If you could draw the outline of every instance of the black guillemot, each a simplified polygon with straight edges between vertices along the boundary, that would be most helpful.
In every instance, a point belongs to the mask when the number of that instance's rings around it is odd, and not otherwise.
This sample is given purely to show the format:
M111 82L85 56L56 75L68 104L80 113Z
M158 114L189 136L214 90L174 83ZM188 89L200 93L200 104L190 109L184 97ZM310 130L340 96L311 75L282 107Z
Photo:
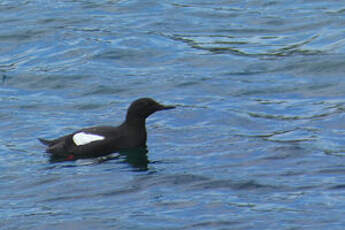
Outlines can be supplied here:
M81 158L97 157L106 155L120 151L123 149L137 148L146 146L147 132L146 134L145 119L157 111L171 109L175 108L175 106L168 106L160 104L150 98L142 98L134 101L128 109L125 121L121 125L116 127L110 126L101 126L82 129L73 133L56 139L50 140L39 138L40 142L48 146L46 152L58 157L64 158L67 160L73 160Z

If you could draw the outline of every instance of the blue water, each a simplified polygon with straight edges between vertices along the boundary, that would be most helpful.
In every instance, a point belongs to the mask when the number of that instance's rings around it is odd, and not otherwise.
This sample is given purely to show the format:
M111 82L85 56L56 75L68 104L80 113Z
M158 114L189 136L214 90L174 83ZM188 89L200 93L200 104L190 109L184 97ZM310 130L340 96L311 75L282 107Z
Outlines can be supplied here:
M341 1L304 0L295 2L279 0L265 1L203 1L173 1L80 0L42 1L38 0L0 1L0 230L101 229L234 229L278 229L343 230L345 226L344 214L345 200L345 8ZM86 127L100 125L117 125L123 121L128 104L139 97L151 97L162 103L179 105L177 109L155 113L147 120L148 138L148 154L133 153L108 160L89 159L72 162L51 162L37 137L54 138Z

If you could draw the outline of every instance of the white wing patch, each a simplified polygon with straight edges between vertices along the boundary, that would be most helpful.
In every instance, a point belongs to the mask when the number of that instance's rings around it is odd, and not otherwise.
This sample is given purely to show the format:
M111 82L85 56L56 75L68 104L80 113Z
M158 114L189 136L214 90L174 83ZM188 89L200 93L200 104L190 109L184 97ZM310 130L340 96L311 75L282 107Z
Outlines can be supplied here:
M104 136L93 134L89 134L84 132L81 132L74 134L72 138L74 142L77 146L84 145L88 144L95 141L104 140L105 138Z

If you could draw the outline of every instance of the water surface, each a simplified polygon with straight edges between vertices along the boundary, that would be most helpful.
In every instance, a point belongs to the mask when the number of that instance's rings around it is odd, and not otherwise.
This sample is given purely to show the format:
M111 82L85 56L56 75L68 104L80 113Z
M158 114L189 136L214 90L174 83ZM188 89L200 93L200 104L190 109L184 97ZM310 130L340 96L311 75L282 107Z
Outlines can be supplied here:
M62 229L284 229L344 229L345 131L345 73L344 25L345 7L338 1L231 1L149 1L104 0L54 1L25 0L19 1L0 1L0 171L0 227L5 230ZM163 103L179 105L177 109L159 112L148 119L148 154L138 152L116 155L111 159L93 159L70 162L51 162L36 137L54 138L88 126L121 124L129 103L140 97L151 97Z

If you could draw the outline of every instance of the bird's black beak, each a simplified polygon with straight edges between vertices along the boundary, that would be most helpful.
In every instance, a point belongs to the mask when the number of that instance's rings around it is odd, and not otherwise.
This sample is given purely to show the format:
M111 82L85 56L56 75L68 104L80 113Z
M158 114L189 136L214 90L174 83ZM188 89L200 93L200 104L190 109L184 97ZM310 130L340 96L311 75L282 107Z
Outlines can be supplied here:
M158 110L163 110L174 109L175 107L176 106L169 105L165 105L159 104L157 110L160 111Z

